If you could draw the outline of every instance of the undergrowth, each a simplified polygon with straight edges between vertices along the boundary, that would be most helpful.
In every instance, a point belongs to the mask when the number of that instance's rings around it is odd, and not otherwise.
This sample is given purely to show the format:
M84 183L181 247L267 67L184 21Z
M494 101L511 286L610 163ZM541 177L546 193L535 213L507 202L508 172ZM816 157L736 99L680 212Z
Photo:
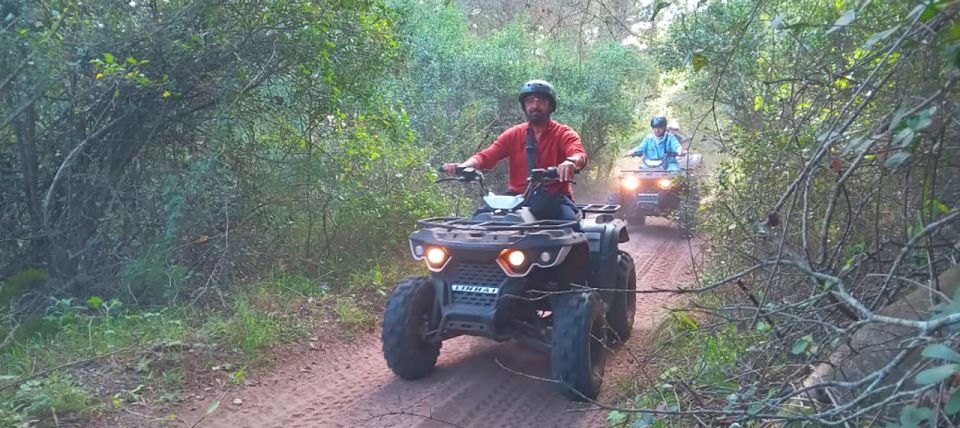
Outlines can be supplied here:
M768 376L767 386L760 390L754 384L738 382L745 373L756 369L744 363L771 339L771 328L761 319L755 323L749 318L738 321L723 320L708 313L698 312L695 308L723 306L726 297L723 292L698 296L686 309L673 311L657 329L651 364L641 368L639 373L617 386L624 399L619 406L625 409L646 409L647 412L611 411L606 419L608 427L657 427L703 425L710 426L738 426L733 418L725 416L678 414L693 408L711 408L731 411L746 406L748 414L766 411L763 402L778 396L782 387L778 380L786 379L790 371L797 369L793 356L804 354L805 350L794 352L788 350L776 359L766 361ZM799 400L775 410L782 415L792 415L809 412L810 408ZM794 425L785 426L804 426L801 422Z
M150 402L161 407L181 399L189 377L199 373L212 373L219 383L241 384L249 367L263 367L271 350L279 345L310 336L321 319L335 318L341 340L375 329L381 313L380 309L393 284L420 266L404 262L356 272L334 288L302 276L274 273L252 285L238 290L223 309L213 311L187 306L139 310L128 309L118 300L92 296L85 301L70 299L52 299L44 315L0 327L0 337L12 337L0 350L0 426L20 426L39 423L55 425L64 421L89 417L136 403ZM169 414L158 420L173 420L176 415Z

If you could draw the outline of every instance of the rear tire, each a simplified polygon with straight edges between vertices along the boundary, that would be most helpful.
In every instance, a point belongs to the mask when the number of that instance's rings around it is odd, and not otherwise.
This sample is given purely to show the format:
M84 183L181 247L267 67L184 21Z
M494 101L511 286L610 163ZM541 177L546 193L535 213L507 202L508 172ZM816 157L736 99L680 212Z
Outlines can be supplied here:
M398 284L387 302L382 327L382 340L384 356L388 366L399 377L410 380L418 379L430 373L436 364L441 344L427 341L424 337L434 324L433 316L435 307L435 291L432 281L426 277L408 277Z
M607 314L607 321L617 342L625 342L631 335L635 319L636 305L636 273L632 257L624 251L620 251L618 257L618 265L616 281L616 287L618 291L614 292L613 302Z
M606 337L607 327L605 321L603 304L599 296L594 292L559 294L554 301L554 320L551 359L553 378L559 382L562 393L572 400L583 401L596 398L603 380L607 350L606 345Z

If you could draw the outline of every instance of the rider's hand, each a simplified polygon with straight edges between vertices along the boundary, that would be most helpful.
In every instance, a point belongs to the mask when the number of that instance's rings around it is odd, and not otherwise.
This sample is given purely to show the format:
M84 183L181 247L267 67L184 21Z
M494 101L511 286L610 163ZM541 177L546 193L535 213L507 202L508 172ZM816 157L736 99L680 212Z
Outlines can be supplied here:
M576 167L574 163L570 161L564 161L557 166L558 179L562 182L566 182L573 181L575 171Z
M452 176L456 175L456 170L459 165L458 163L445 163L443 166L443 171L448 175Z

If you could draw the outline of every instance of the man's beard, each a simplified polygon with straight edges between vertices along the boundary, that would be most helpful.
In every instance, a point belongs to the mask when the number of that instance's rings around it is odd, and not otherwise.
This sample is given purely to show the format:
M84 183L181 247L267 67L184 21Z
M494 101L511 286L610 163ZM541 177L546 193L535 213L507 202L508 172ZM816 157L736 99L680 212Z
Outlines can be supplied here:
M549 113L545 113L544 111L538 109L538 110L529 111L525 111L525 115L529 123L536 125L539 125L545 123L549 120Z

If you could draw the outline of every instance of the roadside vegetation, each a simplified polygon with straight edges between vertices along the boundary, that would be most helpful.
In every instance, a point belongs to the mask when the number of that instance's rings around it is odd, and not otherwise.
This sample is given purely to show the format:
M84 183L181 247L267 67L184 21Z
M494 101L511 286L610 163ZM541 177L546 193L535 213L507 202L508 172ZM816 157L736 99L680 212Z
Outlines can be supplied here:
M960 38L956 3L943 1L833 2L715 1L681 13L667 32L659 35L660 66L686 72L688 92L674 101L693 112L699 138L717 145L724 156L709 184L710 196L701 207L705 257L704 275L684 293L696 294L667 320L649 357L654 369L647 368L625 390L626 401L608 417L609 426L752 426L761 422L801 426L956 426L960 409L956 326L960 280L960 206L957 90Z

